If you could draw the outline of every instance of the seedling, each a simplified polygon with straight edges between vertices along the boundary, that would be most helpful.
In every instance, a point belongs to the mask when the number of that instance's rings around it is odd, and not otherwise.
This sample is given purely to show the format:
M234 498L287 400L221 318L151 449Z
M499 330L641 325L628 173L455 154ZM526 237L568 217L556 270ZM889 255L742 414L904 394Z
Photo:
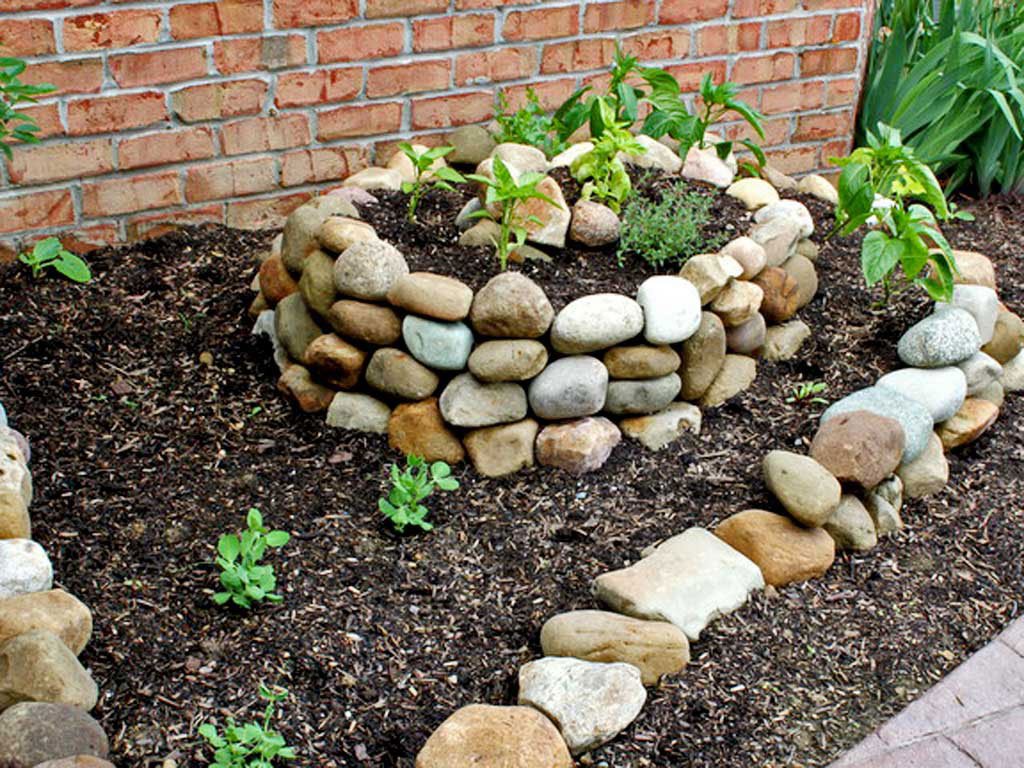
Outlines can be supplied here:
M276 579L272 565L258 565L267 549L283 547L291 538L287 532L278 530L270 531L264 527L261 512L256 508L251 508L247 515L247 529L239 536L232 534L222 535L218 542L216 564L221 568L220 581L225 591L214 594L213 599L220 606L230 601L243 608L250 609L253 603L265 600L274 603L281 602L283 598L272 591L276 588Z
M278 687L271 689L261 684L259 690L260 697L268 702L262 720L239 725L229 716L222 735L214 725L208 723L200 726L199 733L214 750L214 762L209 764L209 768L271 768L276 760L292 760L296 758L295 750L287 745L283 736L271 728L277 704L288 696L288 690Z
M593 149L575 160L570 168L575 179L584 184L581 196L584 200L595 198L617 212L632 192L631 179L619 154L634 155L644 154L646 150L627 129L627 123L616 120L614 107L602 97L597 97L598 108L592 117L592 127L595 119L600 126L599 138L595 139Z
M27 66L23 59L0 57L0 151L9 158L13 155L8 139L30 144L38 143L39 139L35 134L39 131L38 124L27 115L17 110L19 105L36 103L36 97L56 90L54 86L49 84L30 85L20 82L20 76L25 70Z
M786 404L801 403L808 403L813 404L828 405L828 400L818 396L827 390L827 384L824 382L813 382L804 382L792 388L792 395L785 400Z
M59 239L55 237L49 237L37 242L31 252L24 252L19 255L19 260L31 268L33 276L38 278L46 268L51 268L73 281L79 283L88 283L92 278L91 271L85 261L80 257L64 248Z
M419 204L426 192L433 188L449 191L453 189L452 184L465 182L467 180L457 171L445 164L433 169L435 163L454 150L452 146L438 147L420 152L407 142L401 142L399 148L413 164L415 179L411 182L403 182L402 191L409 196L407 219L414 224Z
M392 487L387 498L380 499L378 505L380 510L391 522L397 532L402 533L408 525L416 526L425 531L432 531L433 525L425 520L430 511L421 502L432 494L436 487L444 491L452 491L460 487L458 481L451 476L451 470L448 464L440 460L428 465L424 459L411 454L407 459L407 468L403 471L395 464L390 465L390 474Z

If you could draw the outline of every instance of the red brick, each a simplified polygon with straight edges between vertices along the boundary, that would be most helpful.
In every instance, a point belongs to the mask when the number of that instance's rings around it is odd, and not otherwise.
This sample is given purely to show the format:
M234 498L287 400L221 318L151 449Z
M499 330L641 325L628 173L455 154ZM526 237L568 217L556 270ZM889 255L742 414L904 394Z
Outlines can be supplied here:
M834 158L846 157L852 149L853 140L852 136L845 138L823 143L820 149L821 164L831 163ZM827 176L830 174L822 174Z
M577 72L602 69L606 67L614 54L615 41L610 39L590 38L544 45L541 61L541 73L545 74Z
M157 10L125 10L75 16L64 19L63 26L63 36L65 51L82 51L115 48L123 48L142 43L151 43L158 40L160 31L161 17Z
M0 198L0 232L12 232L71 224L74 220L74 210L70 191L66 189L29 193L12 197Z
M809 11L833 9L863 7L861 0L803 0L804 9Z
M734 18L771 15L792 11L796 6L796 0L735 0L732 14Z
M643 62L653 61L660 59L679 59L688 55L690 48L690 34L688 30L681 29L672 31L641 33L623 39L623 48L626 53L635 56Z
M615 0L617 1L598 3L588 2L584 13L584 32L591 33L610 31L618 31L646 26L655 20L655 6L652 0Z
M832 42L847 42L859 40L861 27L861 18L859 14L843 14L835 17L834 30L831 38Z
M661 24L681 24L695 21L715 19L725 16L728 6L728 0L663 0L660 11L659 20Z
M719 84L726 79L727 62L723 59L713 60L696 62L666 67L666 70L676 78L683 93L693 92L699 89L700 83L705 73L710 73L714 82Z
M451 80L450 62L447 58L433 60L417 60L410 63L375 67L370 68L367 75L366 94L367 98L374 98L419 92L443 90L448 88Z
M198 78L206 75L208 70L205 50L200 47L163 50L136 54L122 54L111 56L109 62L112 75L117 84L123 88L168 83Z
M59 106L55 103L40 105L19 107L18 111L35 122L39 129L34 135L40 139L63 134L64 128L60 117Z
M29 56L38 56L53 53L57 50L52 22L45 19L8 19L0 21L0 48L2 55L18 57Z
M118 228L115 223L101 223L86 227L79 227L70 232L66 232L59 235L62 245L70 251L80 254L85 254L103 247L115 244L120 240Z
M823 98L824 84L820 81L804 81L783 84L765 88L762 94L761 109L765 114L775 114L808 110L820 108L824 102Z
M7 13L12 13L20 11L43 10L57 9L62 10L78 7L98 4L98 0L4 0L0 6L0 12Z
M398 17L405 17L433 13L442 13L448 10L448 0L367 0L364 14L365 18Z
M446 134L438 132L414 133L407 138L397 139L387 139L374 142L372 146L372 157L376 158L377 165L386 164L396 153L401 151L398 145L407 140L412 143L430 147L442 146L450 143Z
M168 116L164 94L156 91L148 91L139 93L80 99L69 101L67 105L67 134L72 135L81 135L111 132L142 127L166 120Z
M770 152L768 158L771 165L782 172L788 174L805 172L813 170L818 167L818 149L815 145L780 149Z
M300 192L281 196L228 203L225 222L230 227L245 229L278 229L283 227L285 220L290 213L311 198L311 194L307 192Z
M88 58L62 61L52 61L35 64L28 68L20 78L24 83L33 84L49 83L58 89L47 96L52 96L70 93L94 93L101 89L103 81L103 63L101 58Z
M218 72L225 74L279 69L305 65L307 61L306 40L300 35L269 35L267 36L219 40L214 43L214 61Z
M41 146L18 147L8 165L8 171L11 182L15 184L36 184L103 174L113 170L113 157L112 142L108 139L81 142L66 142Z
M299 28L345 22L358 16L358 0L273 0L273 15L275 27L279 29Z
M340 138L366 136L399 131L401 126L402 104L398 102L390 102L341 107L336 109L318 112L318 131L317 138L322 141L327 141Z
M781 53L762 56L753 56L737 58L733 63L730 79L740 84L767 82L778 82L792 78L795 64L795 55L787 53Z
M83 185L82 190L82 214L88 216L110 216L172 206L182 203L182 195L177 171L166 171L159 173L121 177Z
M515 111L527 103L527 91L532 89L543 109L552 111L558 108L572 93L576 87L574 79L558 79L512 86L502 90L507 100L509 110Z
M412 129L439 128L448 127L480 122L491 118L494 113L493 94L489 92L476 92L464 94L418 99L412 102L411 125Z
M455 80L457 85L475 84L525 78L533 75L537 70L537 50L533 47L523 47L507 46L494 50L472 52L458 55L456 61Z
M475 10L500 8L504 6L509 5L508 0L456 0L455 5L455 10ZM543 0L521 0L521 2L516 2L515 5L521 5L538 4Z
M286 187L304 184L332 181L339 181L369 165L365 149L360 147L332 147L301 150L287 153L281 157L281 185Z
M492 44L495 39L494 35L495 25L493 16L484 14L471 14L463 16L447 16L413 21L413 50L417 52L484 46Z
M829 74L853 73L856 69L857 61L857 50L853 48L829 48L825 49L805 51L801 55L800 72L803 77Z
M263 31L263 0L219 0L215 2L208 2L171 6L169 13L171 36L176 39L187 39Z
M761 24L757 22L751 23L734 23L704 27L699 30L697 40L697 56L719 55L759 49Z
M268 84L260 80L251 79L193 86L176 91L171 95L171 106L176 115L184 122L196 122L261 113L268 89Z
M139 136L121 140L118 147L118 164L121 169L133 169L205 159L215 155L214 135L211 129L204 127L167 131Z
M257 117L224 124L221 131L222 147L224 154L229 155L278 150L308 144L310 140L310 130L307 116L303 114L287 114L274 117Z
M255 194L270 191L277 187L276 163L272 157L261 157L248 159L213 163L191 167L186 171L185 194L187 202L202 202Z
M355 28L345 28L320 32L317 36L318 59L320 63L351 61L363 61L376 58L384 58L398 55L403 51L405 35L404 26L399 23L386 23Z
M832 19L829 15L804 18L772 20L767 23L767 38L768 48L781 48L823 44L830 39Z
M730 140L737 141L748 139L755 142L763 147L769 147L786 143L789 139L790 127L790 118L776 118L762 121L762 129L764 133L764 138L760 137L746 121L732 123L726 130L725 134ZM717 126L714 130L718 130Z
M859 86L859 79L841 79L829 81L826 85L826 94L825 105L830 107L851 105L856 104Z
M125 224L126 235L129 241L158 237L176 231L186 225L194 225L214 223L224 223L224 208L222 204L215 203L203 206L170 212L165 212L157 214L146 214L129 218Z
M850 133L853 125L852 113L848 111L819 114L800 115L797 120L797 125L792 137L793 141L798 142L818 141Z
M362 67L354 67L329 70L319 69L307 72L294 72L284 73L278 76L275 103L277 107L287 107L306 106L351 100L358 95L362 86Z
M568 6L508 12L504 22L503 33L504 39L509 41L526 40L534 40L575 35L579 32L578 6L574 5Z

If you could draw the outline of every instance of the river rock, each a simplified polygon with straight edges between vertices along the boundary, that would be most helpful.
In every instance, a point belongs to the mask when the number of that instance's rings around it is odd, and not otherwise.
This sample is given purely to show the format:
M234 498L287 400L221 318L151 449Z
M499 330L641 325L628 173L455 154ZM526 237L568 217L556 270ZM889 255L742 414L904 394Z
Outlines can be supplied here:
M327 319L332 328L340 335L355 342L376 346L391 346L401 337L401 322L398 316L391 308L354 300L342 300L334 303L328 312Z
M728 350L736 354L749 355L754 355L762 348L766 341L767 327L764 316L760 313L741 325L728 329L726 338Z
M338 197L355 206L373 205L378 203L379 199L368 191L355 187L344 187L331 190L327 195L329 197Z
M387 164L387 168L398 171L404 183L413 183L416 178L416 169L412 161L402 150L393 153ZM434 177L437 170L448 165L444 157L437 157L422 175L422 180L428 180ZM410 146L415 153L420 154L430 150L428 146L414 143Z
M285 267L281 256L277 255L266 259L260 266L258 274L259 278L260 291L270 305L274 305L287 296L298 291L298 284Z
M932 432L922 453L914 460L902 463L896 472L903 484L905 494L910 498L922 498L939 493L947 484L949 477L949 466L943 450L943 445L938 435Z
M681 277L663 275L650 277L643 282L637 291L637 302L643 310L643 327L645 339L652 344L670 344L683 342L695 333L701 322L701 297L692 283Z
M720 318L712 312L704 311L701 315L701 321L696 332L682 346L682 365L679 371L682 382L681 397L686 400L698 400L704 395L721 370L726 358L727 338L724 326Z
M781 192L796 192L798 184L796 179L784 173L770 164L761 167L761 171L763 178L769 182L774 187Z
M603 417L589 417L578 420L544 427L536 438L536 459L541 465L557 467L573 474L581 474L599 469L607 460L613 449L621 440L621 433L614 423Z
M728 283L730 276L726 271L722 257L718 254L698 254L689 258L683 266L679 274L683 278L690 282L698 291L701 305L705 305L715 299Z
M51 562L44 549L36 542L23 538L0 539L0 600L20 595L51 590L53 573Z
M688 179L706 182L720 188L727 188L733 183L734 173L718 155L714 148L700 149L696 145L690 147L686 155L682 172L682 176Z
M334 281L334 259L322 251L318 249L311 252L307 257L302 274L298 282L299 291L309 308L319 316L325 317L334 301L336 296Z
M637 336L644 328L644 313L639 304L628 297L612 293L591 294L572 301L557 314L551 328L551 345L562 354L577 354L605 349Z
M436 397L416 402L399 404L392 412L388 426L388 440L390 447L399 450L404 456L417 455L429 462L444 461L450 464L456 464L464 458L464 450L460 441L444 424Z
M615 347L604 353L603 361L611 377L615 379L647 379L660 377L677 371L681 363L679 355L669 346L655 346L638 345Z
M461 427L485 427L517 421L524 419L528 411L526 393L520 385L513 383L487 383L479 381L469 372L454 377L441 394L439 403L443 419L450 424Z
M470 321L475 331L486 336L510 338L538 338L546 333L552 322L554 311L544 292L534 281L518 272L502 272L490 280L477 294L473 302L470 314Z
M58 636L76 656L80 654L89 641L92 631L92 617L88 608L73 596L61 589L19 595L0 600L0 642L34 630L46 630Z
M545 173L548 165L547 158L541 150L531 145L511 142L499 143L491 154L501 158L506 166L517 171L519 175L526 173Z
M620 154L620 158L628 165L639 168L658 170L664 173L671 174L678 174L683 166L683 162L677 153L659 141L646 135L640 134L634 138L645 149L641 153L633 155Z
M551 200L554 204L539 198L532 198L519 203L515 209L515 217L527 234L527 240L535 244L551 246L557 248L564 248L571 220L571 213L559 184L552 177L545 177L537 186L537 191Z
M281 300L274 311L274 328L276 336L292 360L301 361L305 359L305 350L314 339L322 335L321 329L310 313L300 293L294 293Z
M699 435L701 424L701 412L697 407L689 403L672 403L663 410L651 415L623 419L619 425L622 432L627 436L640 442L648 449L654 451L662 450L688 432Z
M107 758L109 747L107 737L97 722L85 712L74 706L56 703L20 702L0 714L0 762L11 761L14 765L37 766L47 761L80 755Z
M458 241L459 246L470 247L492 247L498 242L500 234L500 225L490 219L482 219L473 224L463 231Z
M1000 307L998 296L994 290L983 286L971 285L954 285L951 303L936 302L935 311L939 313L951 307L961 308L971 314L977 325L982 344L986 344L991 341Z
M798 201L790 199L780 200L776 199L776 201L768 204L756 211L754 218L755 223L761 223L778 218L786 218L791 220L800 227L800 238L808 238L814 233L814 220L806 206Z
M63 758L44 762L39 764L36 768L115 768L114 765L106 760L86 755L78 755L71 757Z
M478 473L487 477L501 477L534 465L534 445L539 428L538 423L530 418L514 423L473 430L465 435L464 442L466 450Z
M540 635L543 652L547 657L568 657L592 662L625 663L638 668L644 685L656 685L662 676L680 672L690 661L689 644L685 634L671 623L658 621L644 621L613 613L596 610L579 610L556 615L543 624Z
M608 385L604 411L621 415L630 414L651 414L666 408L675 398L681 387L680 377L674 372L658 378L634 380L613 380Z
M331 216L324 220L318 231L317 239L322 249L336 254L340 254L356 243L378 240L376 232L370 224L355 218L340 216Z
M487 382L522 381L530 379L538 375L547 364L548 354L546 347L539 341L522 339L520 340L497 340L484 342L475 348L469 357L468 364L470 372L480 380Z
M306 348L304 361L307 366L317 373L318 377L333 387L345 390L352 389L359 381L366 358L366 353L360 349L345 341L335 334L325 334L313 340Z
M877 386L894 390L919 403L927 409L935 422L945 421L958 411L967 395L967 381L962 369L951 366L929 369L909 368L892 372L881 377L877 382Z
M968 397L961 408L953 417L938 425L937 432L944 447L947 451L970 443L976 440L993 425L999 414L999 408L990 401L975 397Z
M958 268L958 273L954 275L954 282L958 284L978 285L997 290L997 283L995 269L990 259L982 254L970 251L954 249L952 252Z
M1001 380L1003 373L1002 367L994 358L983 352L979 351L956 366L964 373L966 379L968 396L974 396L985 390L992 383Z
M901 360L909 366L925 368L934 368L961 363L979 351L981 342L977 324L970 313L960 308L947 308L923 319L909 329L898 342L898 353Z
M375 351L366 367L366 379L368 384L375 389L408 400L423 400L434 393L439 383L438 376L418 362L410 355L398 349L392 348L383 348Z
M529 404L534 413L542 419L552 420L575 418L596 414L604 407L608 384L608 371L598 359L587 356L571 356L554 361L533 380L529 389Z
M87 671L59 637L45 630L34 630L9 639L0 644L0 712L19 702L31 701L70 705L88 711L94 708L98 699L98 687Z
M797 253L797 246L800 240L800 225L788 218L777 218L755 225L751 230L749 236L764 249L766 258L766 266L779 267Z
M705 407L712 407L723 403L745 390L752 384L756 377L756 361L749 357L732 354L727 354L717 375L700 399L701 405Z
M465 369L474 341L472 332L466 324L461 322L444 322L407 315L403 321L403 340L413 356L420 362L434 369L448 371L459 371Z
M874 525L877 537L882 537L899 530L903 527L900 511L902 504L902 482L895 476L865 494L864 504Z
M327 426L362 432L381 434L386 434L391 413L391 409L386 404L366 394L343 392L339 392L334 395L327 412L326 420Z
M328 195L315 198L294 210L286 219L283 229L280 254L286 268L294 275L300 275L307 255L318 247L317 235L324 220L329 216L340 215L358 218L358 212L350 201L338 196Z
M836 478L814 458L780 450L773 450L765 456L762 467L764 480L768 488L790 514L797 520L807 526L820 527L826 522L838 506L841 494L841 486Z
M1017 315L1005 310L1000 310L996 319L991 340L983 346L982 351L1000 363L1004 365L1019 354L1024 346L1024 321Z
M580 157L594 150L594 143L588 141L571 144L567 149L553 157L548 166L549 171L561 167L569 168Z
M895 420L901 425L904 435L904 461L913 461L925 448L932 432L933 424L930 412L922 405L893 390L879 387L872 387L854 392L829 406L822 415L820 420L822 424L839 415L856 411L867 411Z
M797 283L797 310L801 309L810 303L818 291L819 283L817 272L813 262L805 256L798 253L791 257L783 264L782 269Z
M474 704L461 708L448 717L429 738L416 758L415 768L547 768L572 768L573 762L562 736L551 720L532 707L520 706L504 707Z
M458 128L447 138L453 150L447 157L450 163L475 166L491 155L495 150L496 142L489 132L483 127L478 125L466 125Z
M701 528L690 528L685 532L665 541L632 566L599 575L592 586L595 596L614 610L636 618L670 622L681 629L692 643L698 639L702 630L713 620L742 606L752 591L763 588L764 580L760 569L751 561L711 533Z
M339 255L334 265L334 278L337 291L344 296L360 299L375 301L384 300L396 282L409 273L409 268L403 255L391 244L378 240L356 242Z
M602 663L563 657L548 657L525 664L519 671L519 704L533 706L555 722L572 754L583 754L612 739L632 722L640 712L646 699L646 694L638 668L624 663Z
M980 399L989 401L999 409L1003 406L1005 399L1005 392L1001 382L994 382L976 395Z
M462 282L453 278L426 272L417 272L402 276L393 285L386 296L391 304L407 311L433 319L445 321L459 321L468 316L473 300L473 291Z
M863 552L874 548L877 544L878 538L874 522L863 503L855 496L845 493L841 498L839 505L824 525L824 529L834 540L836 549Z
M741 325L754 317L760 309L765 294L760 286L748 281L731 280L718 296L711 302L710 309L718 315L726 327L733 327Z
M742 202L747 210L755 211L766 206L778 203L780 199L778 193L771 184L759 178L748 177L737 180L726 189L726 194Z
M1004 365L1001 381L1006 393L1014 393L1024 390L1024 350Z
M588 247L602 247L619 241L621 224L618 215L610 208L597 202L586 200L580 200L573 206L572 217L569 233L571 239Z
M403 181L401 173L397 170L389 168L371 167L361 170L347 177L342 183L342 187L354 187L365 190L377 190L400 191Z
M795 357L803 344L811 335L811 331L808 325L800 320L793 320L782 325L769 327L766 333L766 339L761 354L762 360L779 361L789 360Z
M328 408L334 395L334 390L314 380L310 371L305 366L293 364L285 368L278 380L277 387L279 391L291 397L303 412L310 413L318 413Z
M748 236L741 236L731 241L721 249L720 255L728 256L736 260L742 267L741 280L751 280L764 269L767 263L767 255L763 246Z
M866 488L874 487L897 468L901 461L904 448L904 437L902 425L894 419L878 415L869 411L852 411L838 416L822 423L812 442L810 456L840 481L857 483Z
M763 510L751 509L732 515L717 526L715 533L732 547L757 564L767 583L777 587L819 577L831 567L835 557L835 544L831 536L822 528L803 528L784 516Z
M763 298L760 305L760 311L768 321L777 324L789 320L797 311L799 304L799 289L795 279L780 267L766 267L752 282L763 290Z
M31 499L31 477L29 471L15 451L4 451L0 456L0 540L9 539L27 539L31 537L31 520L29 510Z
M809 174L799 179L797 190L802 193L815 197L827 203L834 205L838 204L839 199L837 189L824 177L818 174Z

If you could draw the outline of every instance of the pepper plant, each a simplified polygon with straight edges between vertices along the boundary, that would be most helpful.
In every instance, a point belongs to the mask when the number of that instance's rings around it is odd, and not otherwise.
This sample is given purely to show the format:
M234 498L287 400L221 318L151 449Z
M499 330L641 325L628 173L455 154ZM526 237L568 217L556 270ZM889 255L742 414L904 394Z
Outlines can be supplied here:
M571 172L574 178L583 184L581 197L585 200L593 198L607 205L617 213L632 191L631 179L619 154L638 155L645 153L646 149L627 129L627 124L616 119L614 106L602 97L597 97L598 110L592 118L592 125L595 119L600 127L599 137L594 140L594 148L574 161L571 166Z
M401 471L396 463L390 466L391 489L387 498L379 499L378 508L391 522L397 532L404 532L406 526L414 526L426 531L432 530L433 525L425 519L429 511L422 501L431 495L436 487L447 492L459 488L459 482L451 476L451 470L448 464L440 460L428 465L424 458L410 454L407 458L407 467Z
M36 103L36 97L56 90L54 86L49 84L30 85L21 82L20 77L28 66L22 59L3 57L0 61L0 151L9 158L13 155L8 139L30 144L39 143L36 134L40 128L33 119L18 110L19 105Z
M267 549L283 547L290 539L288 532L277 530L271 531L264 527L262 515L257 508L251 508L246 516L247 530L240 535L230 534L222 535L218 542L216 564L221 568L220 581L225 590L213 595L213 600L220 606L230 601L243 608L250 609L253 603L265 600L274 603L281 602L283 598L272 591L277 587L273 566L259 564Z
M210 723L201 725L198 732L214 750L214 760L208 768L271 768L276 760L292 760L296 758L295 750L287 745L283 736L271 728L277 704L288 695L288 691L282 688L271 689L260 684L259 696L268 702L262 720L239 725L229 716L223 733Z
M407 211L407 217L410 222L415 222L417 209L424 195L432 188L436 188L451 191L454 183L464 183L466 179L456 170L446 165L433 168L435 162L454 150L451 145L418 151L408 142L401 142L399 148L411 162L414 170L414 181L402 183L402 191L409 196Z

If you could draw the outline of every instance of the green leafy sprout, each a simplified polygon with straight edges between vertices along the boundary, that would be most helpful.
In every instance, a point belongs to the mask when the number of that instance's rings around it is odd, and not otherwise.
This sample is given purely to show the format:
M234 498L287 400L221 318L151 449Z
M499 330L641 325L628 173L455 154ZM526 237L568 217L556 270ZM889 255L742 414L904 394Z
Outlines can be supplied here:
M605 204L618 213L623 203L630 196L632 189L631 179L619 154L636 155L644 154L646 150L627 129L627 124L616 119L614 105L599 96L596 101L598 109L592 121L592 133L595 120L600 127L592 150L575 159L571 166L571 173L577 181L583 183L581 198L587 200L593 198Z
M82 258L66 249L57 237L47 237L37 242L30 252L24 252L19 255L19 261L31 268L33 276L38 278L45 269L51 268L71 280L78 283L89 283L92 278L91 270L87 264Z
M824 405L828 405L828 400L819 396L827 390L827 386L826 382L812 381L802 383L793 387L791 396L787 397L784 401L788 404L801 403L807 403Z
M495 137L499 143L510 142L533 146L543 151L548 159L567 149L570 136L586 122L586 107L579 101L589 88L578 89L552 116L546 113L535 91L531 87L526 90L526 103L515 112L508 113L508 101L504 93L499 93L495 120L500 128Z
M451 474L451 470L448 464L440 460L428 465L424 458L410 454L407 458L407 467L401 471L397 464L391 464L390 469L391 489L387 498L380 499L378 503L379 509L391 522L397 532L402 533L407 526L414 526L426 531L432 530L433 525L425 519L430 512L422 502L434 492L435 488L445 491L452 491L459 488L459 483Z
M21 82L20 77L28 67L24 61L16 58L2 57L0 61L0 149L6 157L11 158L13 153L8 143L8 139L28 144L38 143L39 139L35 134L39 131L39 127L33 119L18 109L19 105L36 104L36 97L55 91L55 86L48 84L29 85Z
M408 142L401 142L398 147L412 163L415 176L413 181L402 183L402 191L409 196L407 211L407 217L410 222L416 222L417 209L424 195L433 187L449 191L453 189L452 184L462 183L467 180L456 170L446 165L441 165L434 168L435 163L454 150L451 145L418 151Z
M259 690L260 697L268 702L264 711L263 720L240 725L229 717L222 733L213 725L208 723L200 726L199 733L214 750L214 760L208 768L271 768L276 760L292 760L296 758L295 750L287 745L283 736L271 728L278 702L287 697L288 691L277 686L273 689L261 684Z
M501 269L506 270L510 253L524 244L528 233L524 224L541 221L535 216L522 217L517 210L521 204L535 199L557 207L556 201L538 190L538 185L546 178L543 174L532 172L523 173L517 179L498 154L492 157L492 177L479 174L469 174L466 178L485 185L486 189L484 208L470 215L474 218L490 218L499 224L499 234L495 246Z
M247 529L240 536L233 534L222 535L218 542L216 564L221 568L220 583L225 589L212 597L219 606L229 602L246 609L251 608L253 603L265 600L274 603L282 602L283 597L274 593L276 578L272 566L259 564L268 548L280 548L289 542L290 536L287 532L278 530L270 531L264 527L262 515L257 508L251 508L246 517Z

